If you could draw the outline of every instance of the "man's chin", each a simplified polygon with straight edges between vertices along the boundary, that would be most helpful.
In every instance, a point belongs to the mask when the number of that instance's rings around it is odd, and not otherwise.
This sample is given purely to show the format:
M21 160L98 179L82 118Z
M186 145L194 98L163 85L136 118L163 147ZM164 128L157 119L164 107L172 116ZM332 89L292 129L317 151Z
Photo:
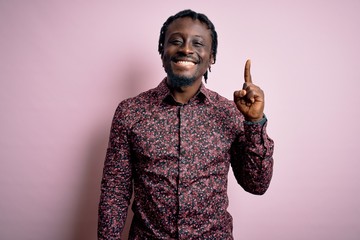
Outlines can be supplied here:
M176 88L184 87L189 86L190 86L194 83L196 79L194 76L190 77L188 76L184 76L172 74L168 74L168 83L171 87Z

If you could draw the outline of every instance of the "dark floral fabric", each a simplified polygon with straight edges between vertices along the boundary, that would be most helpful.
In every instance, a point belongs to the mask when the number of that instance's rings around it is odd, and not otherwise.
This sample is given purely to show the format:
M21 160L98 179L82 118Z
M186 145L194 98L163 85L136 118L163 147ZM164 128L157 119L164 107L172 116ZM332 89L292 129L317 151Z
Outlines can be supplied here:
M185 105L177 103L172 97L164 79L158 87L121 102L114 115L104 167L99 208L98 239L119 239L125 223L129 203L134 189L134 199L132 207L134 215L130 231L129 239L215 239L232 239L232 216L228 213L227 178L230 165L239 184L245 190L254 194L262 194L267 190L272 176L273 164L273 142L266 134L266 123L251 124L246 122L233 102L202 86L197 94Z

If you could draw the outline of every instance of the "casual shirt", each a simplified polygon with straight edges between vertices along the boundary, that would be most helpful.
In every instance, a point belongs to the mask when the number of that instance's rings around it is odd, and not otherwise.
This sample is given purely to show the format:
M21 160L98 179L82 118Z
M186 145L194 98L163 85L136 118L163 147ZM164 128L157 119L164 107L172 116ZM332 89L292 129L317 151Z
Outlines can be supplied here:
M132 208L134 215L130 231L129 239L215 239L232 239L232 218L228 211L227 180L230 164L239 185L245 190L254 194L262 194L267 190L272 176L273 162L273 142L266 133L266 119L259 123L248 123L233 102L208 89L203 84L196 95L186 104L176 103L164 79L157 87L120 103L114 115L104 167L100 198L98 235L99 239L119 239L125 224L129 204L134 190L134 198Z

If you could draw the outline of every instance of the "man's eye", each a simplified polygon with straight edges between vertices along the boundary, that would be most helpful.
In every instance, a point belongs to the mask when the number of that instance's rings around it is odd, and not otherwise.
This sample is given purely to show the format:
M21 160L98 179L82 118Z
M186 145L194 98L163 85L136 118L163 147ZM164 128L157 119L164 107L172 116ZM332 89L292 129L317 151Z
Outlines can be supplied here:
M176 45L181 45L182 43L182 41L180 40L174 39L176 40L171 40L170 43Z
M201 42L194 42L194 46L201 47L199 46L203 46L205 45Z

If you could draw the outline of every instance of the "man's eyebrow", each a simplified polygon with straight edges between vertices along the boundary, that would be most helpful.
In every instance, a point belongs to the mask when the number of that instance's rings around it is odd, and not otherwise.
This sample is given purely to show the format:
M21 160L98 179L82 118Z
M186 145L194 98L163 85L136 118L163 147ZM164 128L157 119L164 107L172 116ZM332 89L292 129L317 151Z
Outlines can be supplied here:
M184 35L180 32L174 32L172 33L171 33L168 35L169 37L175 35ZM193 37L201 38L205 38L204 37L203 35L193 35Z

